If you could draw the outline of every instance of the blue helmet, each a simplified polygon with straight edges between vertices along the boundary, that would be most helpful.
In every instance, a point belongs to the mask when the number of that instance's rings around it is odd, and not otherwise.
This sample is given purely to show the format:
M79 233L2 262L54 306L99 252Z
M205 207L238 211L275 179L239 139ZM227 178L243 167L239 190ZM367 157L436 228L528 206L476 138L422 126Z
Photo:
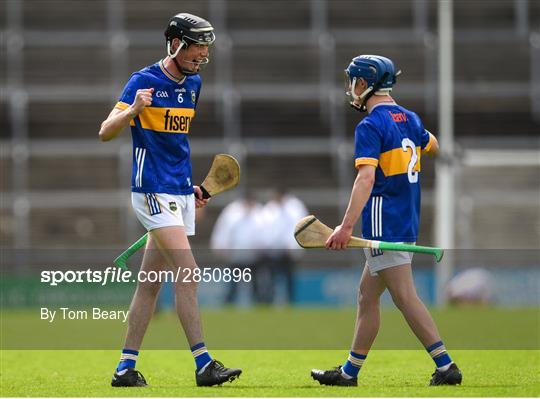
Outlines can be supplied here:
M385 57L376 55L361 55L354 58L345 71L346 77L347 94L353 98L351 105L364 111L365 109L365 104L370 97L378 92L387 93L391 91L393 86L396 82L396 78L402 71L396 71L393 62L389 59ZM367 89L358 97L354 92L354 88L359 78L363 78L367 84ZM362 106L354 105L354 100L362 100Z

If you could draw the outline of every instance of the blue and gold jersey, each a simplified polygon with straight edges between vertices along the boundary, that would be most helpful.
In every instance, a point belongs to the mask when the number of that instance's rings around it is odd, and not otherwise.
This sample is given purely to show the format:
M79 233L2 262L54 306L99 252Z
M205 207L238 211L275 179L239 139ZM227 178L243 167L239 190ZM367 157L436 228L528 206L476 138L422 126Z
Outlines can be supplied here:
M180 194L184 195L194 193L191 180L192 176L188 135L195 112L201 86L201 80L199 75L188 76L181 84L165 70L161 61L132 74L122 93L118 102L115 107L123 110L130 106L134 101L137 90L153 88L152 104L144 109L138 116L130 122L133 146L132 192Z
M413 242L417 240L420 211L420 176L422 151L428 152L432 143L430 134L424 127L419 117L414 113L394 103L380 103L373 108L370 114L359 123L355 132L355 166L372 165L376 167L375 181L371 196L362 212L362 232L364 238L396 242Z

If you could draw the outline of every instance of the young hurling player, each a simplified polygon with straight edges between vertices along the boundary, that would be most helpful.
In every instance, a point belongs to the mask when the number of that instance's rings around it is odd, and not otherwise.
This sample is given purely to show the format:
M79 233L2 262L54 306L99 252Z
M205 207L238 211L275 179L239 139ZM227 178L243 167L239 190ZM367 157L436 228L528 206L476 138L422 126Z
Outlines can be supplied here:
M195 208L206 205L199 187L193 185L188 136L201 89L200 67L208 63L209 47L215 40L214 29L208 21L194 15L182 13L171 18L165 31L167 57L158 62L132 74L117 104L102 125L99 134L102 141L113 140L126 126L131 125L133 148L132 189L132 205L139 220L150 233L140 269L148 272L165 268L197 268L187 237L195 234ZM175 287L176 310L196 362L196 382L198 386L210 386L233 380L241 374L241 370L225 368L219 361L212 359L203 341L197 296L197 282L176 282ZM127 333L119 364L113 375L112 386L147 386L145 379L135 368L142 340L153 313L161 283L139 282L130 307Z
M335 250L345 249L352 234L353 228L362 213L362 233L364 238L394 242L407 242L414 243L417 239L420 209L420 159L422 153L437 154L438 143L435 137L424 128L422 122L416 114L396 104L389 94L396 81L396 73L392 61L385 57L372 55L362 55L353 59L346 71L347 94L352 98L351 104L354 108L369 113L355 129L355 165L358 171L344 219L326 242L326 247ZM377 335L380 322L380 297L386 288L412 330L434 360L436 368L429 385L451 385L460 384L462 380L461 372L451 359L441 339L436 326L427 309L418 297L414 286L411 269L412 254L407 252L396 252L365 249L367 265L364 269L359 288L357 317L354 337L350 354L343 365L331 370L312 370L311 374L314 379L325 385L356 386L358 374Z

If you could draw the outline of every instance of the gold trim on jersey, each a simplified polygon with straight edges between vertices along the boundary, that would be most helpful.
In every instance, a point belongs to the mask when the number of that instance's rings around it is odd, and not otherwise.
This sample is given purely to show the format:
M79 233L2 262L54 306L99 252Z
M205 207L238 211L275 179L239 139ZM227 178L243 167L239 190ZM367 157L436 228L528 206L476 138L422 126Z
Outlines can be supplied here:
M429 134L429 139L428 143L424 149L422 151L424 154L429 152L433 144L434 140L434 136L430 133Z
M375 158L365 157L355 158L355 167L357 168L362 165L371 165L377 167L379 161Z
M120 101L118 102L117 102L114 108L119 108L117 109L123 110L127 109L130 105L124 102Z
M385 176L390 176L408 173L408 168L411 161L411 153L408 147L406 152L401 148L397 148L381 153L379 163L379 164ZM418 172L420 171L420 166L421 150L420 146L416 146L417 161L413 168L413 171Z

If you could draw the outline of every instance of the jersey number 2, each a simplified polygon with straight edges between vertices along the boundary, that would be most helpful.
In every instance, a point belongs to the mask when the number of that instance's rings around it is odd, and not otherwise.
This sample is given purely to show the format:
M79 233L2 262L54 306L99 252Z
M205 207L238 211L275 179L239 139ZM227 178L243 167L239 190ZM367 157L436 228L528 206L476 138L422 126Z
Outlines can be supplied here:
M418 160L418 158L416 150L416 146L414 142L408 138L404 138L401 143L403 151L407 153L410 148L411 152L411 158L408 164L408 169L407 173L409 182L412 183L418 183L418 172L413 170Z

